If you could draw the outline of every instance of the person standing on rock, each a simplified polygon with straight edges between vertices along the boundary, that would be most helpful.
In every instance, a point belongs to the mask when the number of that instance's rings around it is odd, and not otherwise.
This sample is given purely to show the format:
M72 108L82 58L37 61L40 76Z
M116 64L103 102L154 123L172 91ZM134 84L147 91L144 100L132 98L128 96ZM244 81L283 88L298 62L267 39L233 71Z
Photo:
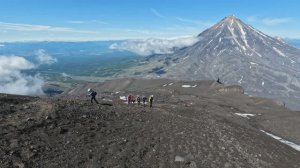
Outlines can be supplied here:
M93 90L90 88L88 90L88 96L91 96L91 104L93 104L93 99L98 105L99 103L96 99L97 92Z
M149 98L150 108L152 108L153 99L153 95L152 94Z

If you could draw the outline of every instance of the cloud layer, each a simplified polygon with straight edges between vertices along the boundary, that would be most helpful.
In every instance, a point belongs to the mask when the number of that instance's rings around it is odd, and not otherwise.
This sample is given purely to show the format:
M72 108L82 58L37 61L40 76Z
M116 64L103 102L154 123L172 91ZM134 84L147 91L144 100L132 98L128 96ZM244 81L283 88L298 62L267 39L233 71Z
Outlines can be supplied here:
M38 65L36 65L30 62L23 57L15 56L6 56L0 55L0 93L4 93L24 95L42 95L43 93L42 89L43 83L44 83L42 78L38 75L31 76L24 73L22 71L26 70L30 70L36 68L40 65L45 64L51 64L57 62L56 58L51 57L50 55L46 54L44 50L39 50L38 49L37 54Z
M96 34L98 33L93 31L77 30L72 28L64 27L56 27L45 25L24 24L20 23L14 23L0 22L0 30L6 30L23 31L36 31L41 32L39 31L54 32L64 32L75 33L92 34Z
M67 23L77 24L81 24L94 23L103 24L107 24L109 23L99 20L69 20L71 21L67 21Z
M156 54L166 54L173 53L175 48L180 48L190 46L197 42L199 39L196 37L183 37L185 38L169 39L152 39L154 38L143 40L128 40L121 43L115 43L110 46L110 49L125 50L130 51L137 54L142 56L146 56Z
M3 93L15 94L26 95L39 95L43 94L42 88L43 82L43 80L38 76L39 75L33 76L26 75L20 72L23 70L27 70L35 68L36 66L22 57L14 56L0 56L0 92Z
M40 65L44 64L48 64L49 65L57 62L57 59L49 55L44 51L46 50L40 49L36 51L37 58L36 56L36 58L39 64Z

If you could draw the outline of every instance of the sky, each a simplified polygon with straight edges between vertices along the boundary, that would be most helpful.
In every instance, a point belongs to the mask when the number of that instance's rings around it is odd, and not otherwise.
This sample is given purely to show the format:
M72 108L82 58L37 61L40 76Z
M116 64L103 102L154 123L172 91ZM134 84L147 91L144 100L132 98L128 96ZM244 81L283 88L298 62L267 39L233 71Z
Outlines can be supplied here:
M106 40L133 39L158 38L172 38L190 36L195 36L219 21L226 16L234 15L246 23L251 25L269 35L285 38L300 38L300 0L185 0L0 0L0 42L25 41L83 41Z

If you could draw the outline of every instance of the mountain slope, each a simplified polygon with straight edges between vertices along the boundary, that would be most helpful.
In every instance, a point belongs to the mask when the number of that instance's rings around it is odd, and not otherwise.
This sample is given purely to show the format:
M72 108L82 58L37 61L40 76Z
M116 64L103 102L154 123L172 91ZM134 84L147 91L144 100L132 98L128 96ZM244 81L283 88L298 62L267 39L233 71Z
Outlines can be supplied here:
M147 80L120 79L101 83L88 83L78 87L63 97L43 98L0 94L0 147L0 167L131 167L210 167L214 168L225 167L265 168L300 167L300 152L266 135L261 129L298 144L300 143L299 125L300 113L289 111L271 101L264 99L249 98L241 93L240 87L226 87L213 81L180 81L160 79L156 80ZM149 108L135 104L127 105L119 98L129 94L149 96L154 93L154 108ZM89 98L85 98L87 88L92 86L98 93L97 98L101 105L90 104ZM250 113L254 116L246 118L236 115ZM195 86L190 88L181 86L190 85ZM285 123L280 119L285 117ZM280 129L276 129L279 125Z
M192 46L180 50L173 54L163 55L157 55L149 57L147 64L143 65L147 72L153 73L149 77L157 76L162 77L193 80L204 79L217 79L218 77L226 84L237 84L243 86L248 94L259 96L264 96L273 98L284 101L292 108L300 108L298 104L295 100L300 98L300 50L290 46L283 41L269 36L244 23L239 19L233 16L228 16L215 25L198 35L199 41Z

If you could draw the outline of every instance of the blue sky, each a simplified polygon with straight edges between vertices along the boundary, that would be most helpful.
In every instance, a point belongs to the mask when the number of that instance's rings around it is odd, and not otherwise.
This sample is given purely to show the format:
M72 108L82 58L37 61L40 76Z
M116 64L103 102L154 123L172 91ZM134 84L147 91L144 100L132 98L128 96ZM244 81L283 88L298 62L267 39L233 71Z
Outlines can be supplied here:
M168 38L184 36L196 35L219 21L226 16L230 15L234 15L245 22L266 33L273 36L278 36L286 38L300 38L300 0L230 0L122 0L0 0L0 41L41 41L45 40L72 41L104 40L154 38Z

